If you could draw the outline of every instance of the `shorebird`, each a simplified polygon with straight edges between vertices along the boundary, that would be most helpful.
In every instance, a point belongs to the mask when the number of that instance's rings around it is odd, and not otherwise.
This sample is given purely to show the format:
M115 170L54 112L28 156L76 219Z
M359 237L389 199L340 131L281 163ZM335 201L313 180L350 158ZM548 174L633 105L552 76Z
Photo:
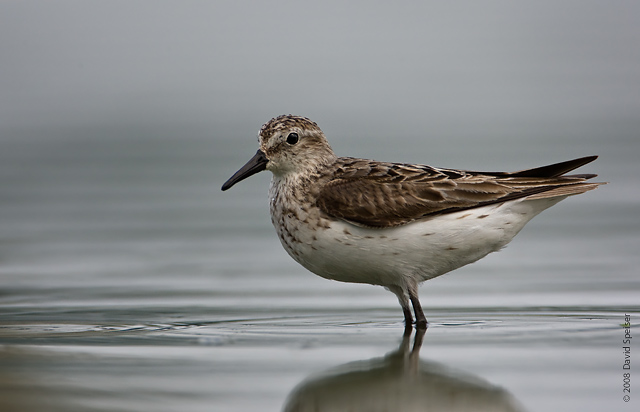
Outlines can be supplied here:
M396 295L402 308L407 328L413 324L412 305L416 329L427 328L427 321L418 297L418 284L478 260L490 253L502 249L536 215L569 196L584 193L603 183L586 182L596 174L565 174L594 160L597 156L584 157L546 166L512 172L484 172L439 168L425 165L382 162L336 155L318 125L304 116L282 115L264 124L259 133L259 151L222 186L222 191L264 169L273 173L269 193L271 221L284 248L293 259L312 272L324 278L345 282L364 283L383 286Z

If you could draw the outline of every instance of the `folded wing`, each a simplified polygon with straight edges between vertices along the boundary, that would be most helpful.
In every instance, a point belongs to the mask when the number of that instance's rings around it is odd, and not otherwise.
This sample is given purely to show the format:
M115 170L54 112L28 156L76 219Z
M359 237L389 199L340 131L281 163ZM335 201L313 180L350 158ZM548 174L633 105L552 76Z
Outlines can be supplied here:
M590 183L585 180L597 176L592 174L567 176L563 174L594 160L596 155L547 166L515 172L477 172L435 168L428 166L377 162L359 159L342 158L335 177L324 186L317 199L318 206L327 214L363 226L384 228L401 225L430 216L463 210L525 197L532 199L579 194L595 188L602 183Z

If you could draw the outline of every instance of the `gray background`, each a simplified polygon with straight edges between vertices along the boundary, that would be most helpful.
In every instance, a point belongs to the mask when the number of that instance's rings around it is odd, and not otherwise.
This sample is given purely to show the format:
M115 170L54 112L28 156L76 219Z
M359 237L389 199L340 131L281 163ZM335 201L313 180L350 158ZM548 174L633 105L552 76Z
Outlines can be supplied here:
M150 134L180 133L183 137L206 136L219 144L238 134L254 136L259 125L275 115L291 112L311 117L331 131L329 135L361 143L371 135L401 143L409 136L427 140L501 137L514 143L544 135L566 140L599 133L604 140L637 133L640 93L639 8L637 2L563 1L510 2L506 1L422 2L329 1L325 2L161 1L7 1L0 3L0 48L2 65L0 107L2 138L10 139L20 133L51 137L83 127L86 139L99 138L97 131L134 135L132 127Z

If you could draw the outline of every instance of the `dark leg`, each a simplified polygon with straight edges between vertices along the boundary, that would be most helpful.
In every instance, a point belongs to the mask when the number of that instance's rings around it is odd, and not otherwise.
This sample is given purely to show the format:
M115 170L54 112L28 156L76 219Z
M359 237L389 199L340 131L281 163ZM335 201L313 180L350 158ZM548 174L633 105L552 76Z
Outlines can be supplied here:
M416 329L427 329L427 320L423 312L417 293L417 286L415 287L409 287L409 295L411 302L413 306L416 319Z
M412 325L413 321L412 314L410 308L407 306L403 306L403 311L405 323L406 324L410 326Z
M410 336L412 332L413 328L413 320L410 308L407 306L403 306L403 310L405 323L405 336Z
M405 330L404 332L405 336L410 336L412 332L413 328L413 320L411 310L410 308L407 300L400 300L400 301L403 311L405 323Z
M400 304L402 308L404 317L405 325L405 333L407 332L411 334L413 327L413 319L410 306L409 305L409 300L404 290L400 287L395 286L393 287L388 287L388 289L396 295Z

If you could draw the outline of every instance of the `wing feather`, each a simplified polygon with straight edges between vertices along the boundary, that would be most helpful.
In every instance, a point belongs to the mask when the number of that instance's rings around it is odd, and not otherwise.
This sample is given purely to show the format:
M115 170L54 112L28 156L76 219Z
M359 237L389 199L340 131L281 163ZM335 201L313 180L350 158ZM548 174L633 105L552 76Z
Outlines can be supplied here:
M557 176L558 170L569 171L593 158L584 158L549 166L511 173L501 172L486 173L435 168L428 166L387 163L342 157L342 163L331 180L324 185L317 198L317 205L328 215L368 227L389 227L401 225L422 218L530 196L540 198L581 193L597 187L598 183L582 183L594 175ZM548 176L534 176L537 169Z

